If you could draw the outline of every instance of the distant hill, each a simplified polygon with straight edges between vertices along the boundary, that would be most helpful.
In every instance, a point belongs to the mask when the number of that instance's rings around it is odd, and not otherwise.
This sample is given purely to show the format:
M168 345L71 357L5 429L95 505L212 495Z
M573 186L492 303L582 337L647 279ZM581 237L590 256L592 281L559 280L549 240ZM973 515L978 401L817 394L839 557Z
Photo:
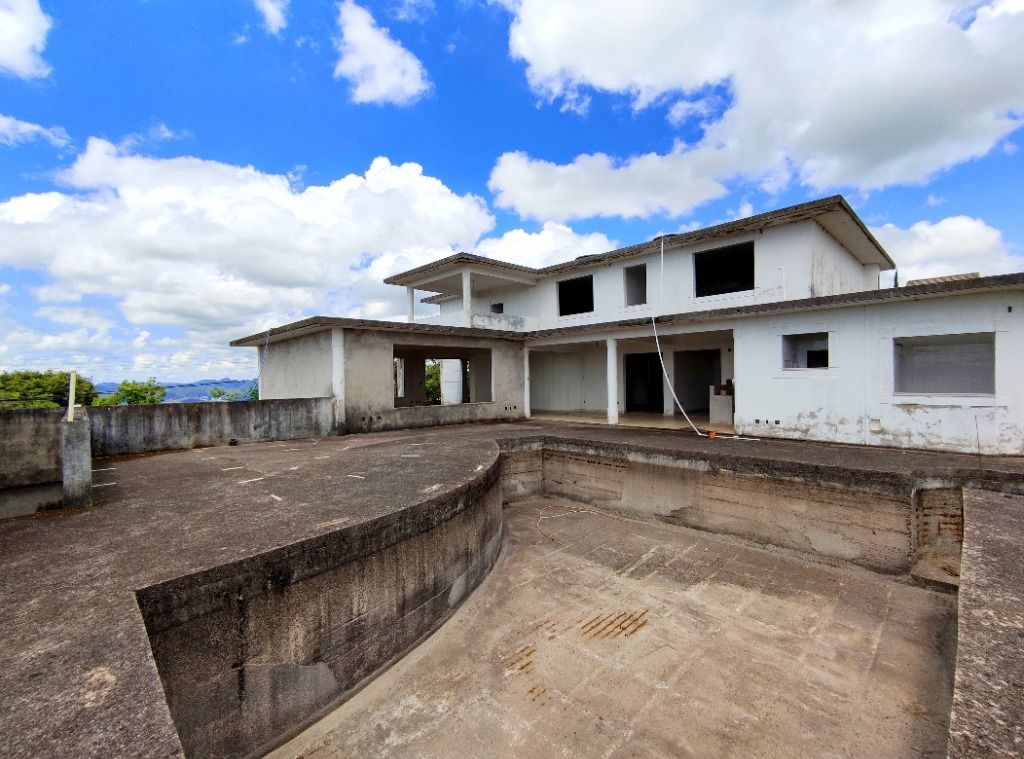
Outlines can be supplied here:
M245 392L251 387L256 379L237 379L223 378L221 379L204 379L189 383L157 382L167 390L164 402L186 403L203 402L211 400L208 393L214 388L220 388L229 392ZM118 382L96 383L95 387L100 394L109 394L117 390Z

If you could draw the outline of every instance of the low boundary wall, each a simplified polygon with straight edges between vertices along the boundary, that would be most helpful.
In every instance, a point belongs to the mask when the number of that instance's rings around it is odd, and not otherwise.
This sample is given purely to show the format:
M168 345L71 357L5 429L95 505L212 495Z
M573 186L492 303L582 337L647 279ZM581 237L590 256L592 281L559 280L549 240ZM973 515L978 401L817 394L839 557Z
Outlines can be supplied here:
M197 403L179 403L94 407L89 408L93 456L99 457L136 454L223 444L232 439L244 442L322 437L337 434L333 398L309 398L305 399Z

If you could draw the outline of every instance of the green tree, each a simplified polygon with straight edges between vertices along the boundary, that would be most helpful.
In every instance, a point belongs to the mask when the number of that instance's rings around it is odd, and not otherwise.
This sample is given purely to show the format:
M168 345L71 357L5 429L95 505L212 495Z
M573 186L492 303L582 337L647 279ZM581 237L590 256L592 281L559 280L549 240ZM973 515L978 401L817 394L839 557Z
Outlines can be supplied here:
M255 385L245 390L227 390L216 386L209 391L209 399L216 401L233 401L254 400Z
M33 371L23 371L0 373L0 411L6 410L30 408L66 408L68 401L70 372L48 370L43 372ZM97 392L90 379L79 376L76 379L76 404L91 405L97 396Z
M131 405L142 404L156 404L162 402L166 394L166 389L156 383L155 378L151 377L144 383L128 380L121 382L115 392L109 395L98 398L93 405L100 406Z
M441 383L440 379L441 371L441 366L440 361L433 360L429 360L426 365L424 387L427 401L432 404L441 404Z

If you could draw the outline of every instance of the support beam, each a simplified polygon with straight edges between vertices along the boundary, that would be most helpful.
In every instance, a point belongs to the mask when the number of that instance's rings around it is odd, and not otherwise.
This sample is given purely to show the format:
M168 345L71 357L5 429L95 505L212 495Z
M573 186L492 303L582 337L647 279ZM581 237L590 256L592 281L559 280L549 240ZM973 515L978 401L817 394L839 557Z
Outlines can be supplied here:
M413 323L415 319L415 288L411 287L407 287L407 320L409 323Z
M472 296L471 275L468 270L464 270L461 275L462 277L462 298L463 312L465 319L465 326L472 326L471 320L472 306Z
M609 337L606 341L607 361L607 420L609 424L617 424L619 416L618 411L618 360L617 339Z
M524 365L523 369L524 383L524 394L523 403L524 417L528 419L531 418L531 412L530 397L531 393L530 380L530 352L529 347L524 346L523 351L523 355Z

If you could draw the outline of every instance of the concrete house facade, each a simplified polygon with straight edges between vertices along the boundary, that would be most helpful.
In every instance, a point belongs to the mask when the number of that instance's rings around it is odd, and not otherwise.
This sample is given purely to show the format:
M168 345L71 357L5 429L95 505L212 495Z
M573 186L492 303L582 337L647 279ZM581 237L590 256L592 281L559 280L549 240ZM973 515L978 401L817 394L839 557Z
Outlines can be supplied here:
M339 426L355 431L560 414L619 424L625 418L681 418L683 409L697 424L741 434L992 454L1024 454L1024 413L1019 378L1024 375L1024 274L925 280L899 288L879 289L880 274L895 264L842 197L836 196L541 269L461 253L391 277L385 282L407 288L408 316L406 323L315 317L232 342L260 351L260 398L332 397ZM427 361L441 361L443 405L429 405L423 386ZM416 319L418 294L439 313Z

